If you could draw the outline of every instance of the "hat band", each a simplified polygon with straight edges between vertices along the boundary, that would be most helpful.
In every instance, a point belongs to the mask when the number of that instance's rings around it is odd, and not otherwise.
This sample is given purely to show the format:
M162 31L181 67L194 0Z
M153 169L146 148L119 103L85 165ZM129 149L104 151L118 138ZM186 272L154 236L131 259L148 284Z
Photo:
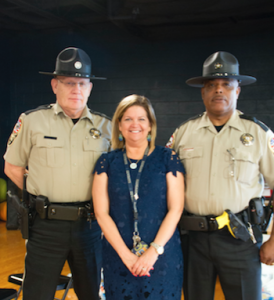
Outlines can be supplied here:
M238 74L232 73L212 73L204 76L219 76L217 77L224 76L240 76Z
M65 71L54 71L53 74L56 75L62 75L70 77L88 77L86 78L92 77L92 75L90 76L89 74L85 73L73 73Z

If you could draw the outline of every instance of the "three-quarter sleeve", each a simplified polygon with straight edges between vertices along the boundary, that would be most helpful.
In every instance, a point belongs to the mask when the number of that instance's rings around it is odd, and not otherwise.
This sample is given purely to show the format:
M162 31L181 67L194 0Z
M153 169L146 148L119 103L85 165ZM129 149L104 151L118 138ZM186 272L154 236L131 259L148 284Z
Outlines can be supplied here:
M167 173L170 172L172 172L175 177L176 175L176 173L177 171L182 173L185 174L185 169L179 158L175 152L170 149L165 148L169 151L166 152L166 165Z
M97 171L97 173L100 174L104 172L108 175L109 164L108 161L108 155L109 154L105 153L101 155L97 161L97 162L94 169L93 173L94 175Z

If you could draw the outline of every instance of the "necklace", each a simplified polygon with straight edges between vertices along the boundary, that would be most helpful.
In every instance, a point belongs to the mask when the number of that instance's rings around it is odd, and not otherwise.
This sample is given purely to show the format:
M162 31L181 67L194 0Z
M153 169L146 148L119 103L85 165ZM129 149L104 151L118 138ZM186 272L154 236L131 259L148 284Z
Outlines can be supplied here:
M128 157L128 159L130 163L130 165L129 165L131 169L136 169L137 167L137 165L140 160L139 160L135 163L136 162L131 162L131 161Z

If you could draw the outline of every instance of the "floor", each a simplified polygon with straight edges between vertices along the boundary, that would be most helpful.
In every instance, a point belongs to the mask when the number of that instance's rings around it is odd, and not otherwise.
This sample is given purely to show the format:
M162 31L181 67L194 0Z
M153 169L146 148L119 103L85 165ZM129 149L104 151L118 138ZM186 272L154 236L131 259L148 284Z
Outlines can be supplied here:
M19 230L6 230L6 223L0 220L0 267L0 288L13 288L18 290L18 286L14 284L8 282L8 277L10 274L23 273L24 269L25 245L25 240L21 239L21 234ZM225 300L224 296L221 289L219 282L217 282L215 292L215 296L214 300ZM74 289L70 289L67 295L66 300L76 300L78 299L73 290ZM70 273L70 269L66 263L63 269L62 274L66 275ZM57 291L55 297L62 298L63 291ZM22 295L20 295L19 300L22 300ZM185 298L182 295L182 300Z
M21 239L21 234L19 230L6 230L6 223L0 220L0 267L0 288L10 288L17 289L20 288L16 285L7 281L10 274L23 273L24 269L25 245L25 240ZM74 289L70 289L67 295L66 300L76 300L78 299L73 290ZM70 273L70 270L67 264L63 268L62 274L66 275ZM58 291L55 296L62 299L63 291ZM22 293L18 299L21 300L22 298Z

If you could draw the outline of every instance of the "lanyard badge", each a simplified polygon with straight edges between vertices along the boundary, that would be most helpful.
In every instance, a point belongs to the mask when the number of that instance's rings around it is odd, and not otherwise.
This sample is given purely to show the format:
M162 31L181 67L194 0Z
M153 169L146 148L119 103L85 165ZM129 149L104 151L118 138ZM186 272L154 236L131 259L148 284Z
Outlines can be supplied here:
M139 183L142 171L149 151L149 147L146 148L146 149L140 165L135 183L134 191L133 192L133 187L131 179L130 173L127 156L126 155L126 151L124 151L123 155L125 167L126 169L126 174L131 200L133 205L134 217L134 230L132 240L133 238L133 248L136 248L141 241L141 238L139 234L138 227L138 218L137 201L139 197L138 195Z

